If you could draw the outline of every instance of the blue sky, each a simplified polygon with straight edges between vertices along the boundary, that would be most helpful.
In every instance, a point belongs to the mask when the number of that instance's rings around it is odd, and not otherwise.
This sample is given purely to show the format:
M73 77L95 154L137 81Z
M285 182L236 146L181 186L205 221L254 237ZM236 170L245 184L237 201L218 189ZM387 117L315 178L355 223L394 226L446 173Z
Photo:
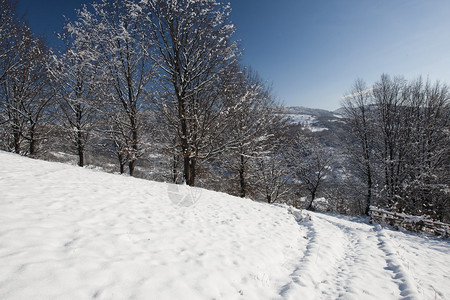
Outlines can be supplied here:
M419 75L448 83L450 78L450 1L446 0L308 0L231 0L232 10L232 20L237 28L236 38L240 39L244 50L243 63L252 66L273 88L274 93L281 102L288 106L303 106L333 110L338 108L342 97L351 86L356 78L362 78L370 84L376 81L383 72L392 75L402 75L411 80ZM50 35L61 28L64 15L73 18L73 10L88 2L80 0L19 0L19 8L21 12L27 11L26 17L32 29L39 34Z

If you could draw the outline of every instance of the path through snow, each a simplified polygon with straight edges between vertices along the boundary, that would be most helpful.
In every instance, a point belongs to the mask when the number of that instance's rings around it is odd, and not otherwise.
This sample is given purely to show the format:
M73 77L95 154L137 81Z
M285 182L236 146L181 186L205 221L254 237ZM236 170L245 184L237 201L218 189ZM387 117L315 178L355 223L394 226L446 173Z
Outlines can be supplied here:
M281 290L281 295L291 299L296 299L297 295L306 294L313 295L311 299L450 299L450 249L448 241L428 236L423 236L384 229L380 226L371 225L363 219L328 214L314 213L309 213L311 221L302 223L306 226L308 243L304 254L297 268L291 275L292 281Z

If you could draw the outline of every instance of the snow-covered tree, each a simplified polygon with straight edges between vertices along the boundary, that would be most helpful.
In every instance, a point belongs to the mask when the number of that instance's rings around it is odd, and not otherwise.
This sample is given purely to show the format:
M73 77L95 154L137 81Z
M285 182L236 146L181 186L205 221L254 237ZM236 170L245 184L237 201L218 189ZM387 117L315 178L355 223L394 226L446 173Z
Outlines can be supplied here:
M102 78L101 89L97 94L98 106L108 123L101 127L109 131L105 136L113 134L115 142L119 144L120 155L126 158L129 163L129 174L133 175L137 160L145 150L142 138L142 112L145 106L149 101L150 82L153 77L153 64L147 52L151 38L148 34L148 26L145 26L145 19L140 6L136 1L128 0L118 1L99 0L93 3L90 11L86 6L78 11L78 20L67 25L76 39L83 40L85 31L93 34L89 36L91 61L96 61L98 67L97 71Z
M21 49L23 48L22 37L22 29L24 26L17 18L14 3L8 0L1 0L0 3L0 83L1 87L0 100L0 129L2 148L6 150L14 150L15 146L10 144L14 141L14 127L16 128L16 134L15 138L17 147L20 140L20 134L18 134L20 127L20 125L17 118L16 124L11 127L14 122L14 115L10 108L11 108L12 101L8 95L7 80L7 76L12 76L15 69L21 62Z
M447 86L439 83L432 84L421 79L410 81L400 78L392 78L383 74L380 80L369 89L357 88L353 96L347 99L346 108L352 135L356 141L357 151L352 151L359 169L364 171L363 175L367 188L371 186L371 200L367 202L368 205L376 200L376 204L393 210L420 215L425 214L443 220L449 218L448 199L450 152L449 146L450 116L449 91ZM367 180L370 169L372 184ZM367 118L364 123L363 112Z
M98 66L99 62L94 49L95 47L94 41L96 37L93 28L82 26L76 22L74 24L68 23L65 27L64 33L60 35L60 39L65 43L66 50L58 55L53 55L49 68L52 78L52 85L57 96L59 111L61 115L59 123L62 127L70 143L72 152L76 153L78 157L78 166L84 166L86 147L98 114L99 103L96 98L98 95L98 85L102 83L98 75Z
M248 194L250 173L252 173L255 160L271 153L273 146L276 132L280 131L281 127L285 126L284 120L280 115L276 113L277 106L274 100L269 87L260 79L257 73L248 68L240 69L237 65L234 72L230 72L227 81L225 96L232 112L229 121L228 129L223 138L229 146L227 151L222 156L222 163L226 169L231 175L231 179L237 178L238 187L236 191L237 196L244 197Z
M155 45L155 49L151 52L153 60L159 68L159 95L155 102L158 109L164 118L177 145L177 149L183 161L183 171L185 183L194 186L198 161L212 156L223 150L223 145L217 142L225 130L227 117L230 113L229 108L225 104L221 81L223 75L236 60L238 55L237 44L231 40L235 27L229 22L230 7L213 0L198 1L194 0L177 0L173 1L155 0L149 0L146 7L147 15L152 28L152 41Z
M450 95L448 86L437 82L433 84L429 82L423 82L421 78L409 83L403 97L407 98L408 107L403 113L408 116L401 119L406 121L409 127L406 141L408 145L403 169L405 174L401 187L403 198L399 201L402 207L409 213L420 215L424 214L449 220L450 216L448 189L450 182L450 134Z
M49 86L48 75L46 67L49 55L48 50L42 41L34 38L29 28L26 25L18 23L16 28L15 35L5 42L11 48L3 52L4 56L1 60L3 73L0 85L1 90L0 109L0 122L3 127L3 142L6 146L7 150L32 156L36 154L38 143L41 137L39 132L41 123L45 116L51 100L53 96Z
M372 105L372 92L371 88L367 87L363 80L357 79L352 88L344 98L343 104L345 111L345 115L349 123L350 135L348 139L348 150L352 155L353 163L362 180L365 184L365 207L364 211L367 216L373 201L373 189L375 181L374 174L374 153L375 149L374 140L375 129L374 118L374 113L375 109Z
M260 199L269 203L275 203L286 202L286 197L291 193L289 184L292 174L288 167L289 163L287 157L281 148L276 148L269 154L265 156L257 158L254 162L255 166L254 165L255 170L251 174L255 186L255 190L253 194L256 199Z
M301 186L308 191L310 197L305 207L307 210L311 209L318 193L323 186L326 178L330 172L331 168L331 164L333 157L331 150L326 147L313 138L299 134L294 139L288 152L288 156L293 173L293 178L300 183Z
M15 9L14 2L9 0L0 0L0 82L2 82L7 74L14 69L14 68L19 62L18 57L18 53L16 47L18 47L20 43L20 39L18 39L18 34L23 24L18 21L17 16Z

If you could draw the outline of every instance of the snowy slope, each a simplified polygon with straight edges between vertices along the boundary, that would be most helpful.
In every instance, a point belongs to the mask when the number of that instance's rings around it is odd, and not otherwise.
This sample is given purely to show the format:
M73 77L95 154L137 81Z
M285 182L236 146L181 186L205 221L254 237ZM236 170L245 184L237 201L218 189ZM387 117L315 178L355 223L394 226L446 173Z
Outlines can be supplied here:
M289 119L292 124L300 124L313 132L328 130L328 128L319 127L314 125L318 122L318 119L311 115L303 114L285 114L285 116Z
M153 182L99 172L61 164L33 160L0 151L0 299L337 299L450 299L449 281L450 247L447 241L396 232L341 217L310 213L311 218L297 223L300 213L283 206L274 206L204 190Z

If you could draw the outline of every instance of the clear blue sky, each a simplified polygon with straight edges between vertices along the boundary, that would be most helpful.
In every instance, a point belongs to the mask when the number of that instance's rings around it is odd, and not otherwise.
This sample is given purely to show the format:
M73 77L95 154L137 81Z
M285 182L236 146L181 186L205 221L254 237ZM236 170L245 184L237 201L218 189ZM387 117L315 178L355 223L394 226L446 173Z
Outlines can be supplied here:
M362 78L370 84L376 81L383 72L392 75L402 75L409 79L422 75L431 79L450 83L450 1L446 0L302 0L231 0L233 22L237 28L236 37L241 40L244 51L243 62L259 72L264 79L273 84L274 94L287 106L305 106L314 108L337 109L340 105L341 98L350 87L356 78ZM90 1L76 0L19 0L19 8L22 13L27 10L26 16L32 29L37 33L48 36L62 27L63 15L73 18L73 10ZM50 42L55 40L49 37Z

